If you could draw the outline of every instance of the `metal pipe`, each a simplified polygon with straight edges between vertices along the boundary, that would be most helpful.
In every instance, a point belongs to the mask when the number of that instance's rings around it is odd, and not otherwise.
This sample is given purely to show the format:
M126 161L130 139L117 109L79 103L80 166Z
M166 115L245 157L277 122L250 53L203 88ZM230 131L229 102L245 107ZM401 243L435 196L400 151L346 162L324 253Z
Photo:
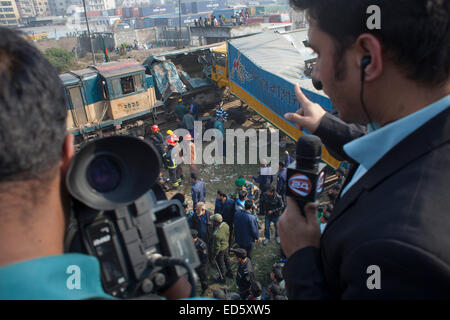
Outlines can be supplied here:
M182 48L183 47L182 43L182 39L181 22L181 0L178 0L179 4L179 48Z
M90 30L88 20L86 7L86 3L85 0L82 0L84 9L84 13L86 21L88 37L90 42L91 52L92 53L93 65L96 65L95 55L93 46L92 39L90 34Z

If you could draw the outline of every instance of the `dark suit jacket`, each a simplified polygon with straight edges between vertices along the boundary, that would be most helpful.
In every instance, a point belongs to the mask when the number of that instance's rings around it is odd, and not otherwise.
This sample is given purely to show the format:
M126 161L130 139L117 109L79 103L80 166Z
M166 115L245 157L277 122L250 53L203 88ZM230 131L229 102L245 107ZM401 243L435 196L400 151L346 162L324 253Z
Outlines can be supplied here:
M337 203L321 239L320 249L310 247L299 250L290 257L284 269L288 299L450 299L450 177L450 108L429 121L393 148L350 188ZM354 130L330 115L326 115L316 133L323 142L342 158L346 158L342 148L345 143L362 134L361 130ZM367 284L373 274L369 267L374 265L379 267L381 289L369 289ZM346 182L350 181L358 166L353 165Z

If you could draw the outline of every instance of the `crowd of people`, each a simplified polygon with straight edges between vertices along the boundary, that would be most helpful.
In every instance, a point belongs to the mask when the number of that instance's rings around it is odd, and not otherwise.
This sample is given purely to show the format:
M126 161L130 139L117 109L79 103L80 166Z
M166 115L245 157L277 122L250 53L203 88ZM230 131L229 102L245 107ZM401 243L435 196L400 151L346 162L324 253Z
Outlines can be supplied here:
M234 182L236 189L228 194L221 190L217 190L213 211L209 210L206 198L207 191L206 184L201 178L201 174L194 163L195 157L193 122L199 116L198 105L193 98L188 105L180 98L174 110L178 127L186 129L190 132L183 137L176 136L172 130L168 130L164 138L157 125L153 125L150 131L144 138L155 146L159 153L169 177L166 181L161 173L159 182L167 190L177 190L185 178L181 164L176 163L173 155L183 155L179 142L188 141L191 152L191 161L189 173L192 207L189 207L186 195L188 181L184 193L176 193L173 197L181 202L192 233L192 237L202 265L196 269L201 287L201 294L204 294L211 283L225 284L227 278L233 279L240 290L236 293L218 290L214 291L213 295L219 297L246 299L286 299L282 272L280 264L276 264L268 276L271 280L270 285L263 287L254 274L253 250L256 243L261 242L265 247L271 241L271 229L273 224L276 244L280 244L277 227L277 223L286 206L286 185L287 167L294 162L295 156L286 151L284 161L279 161L279 169L275 177L272 173L271 168L263 158L260 162L260 167L257 175L241 175ZM317 217L323 231L333 207L335 190L340 190L345 178L345 169L339 168L336 172L335 184L327 193L329 200L322 203L319 208ZM224 135L224 121L228 120L228 112L220 104L216 106L214 127ZM237 263L237 273L233 274L231 256L235 256ZM215 270L218 276L209 279L210 269ZM281 262L284 255L280 247ZM178 148L175 153L172 153L173 148Z
M197 21L197 19L193 20L196 27L218 27L226 25L234 25L232 26L246 25L248 24L249 14L248 9L244 10L240 10L234 14L230 18L230 22L228 22L226 17L223 13L217 17L213 15L210 17L204 17L206 18L200 17Z

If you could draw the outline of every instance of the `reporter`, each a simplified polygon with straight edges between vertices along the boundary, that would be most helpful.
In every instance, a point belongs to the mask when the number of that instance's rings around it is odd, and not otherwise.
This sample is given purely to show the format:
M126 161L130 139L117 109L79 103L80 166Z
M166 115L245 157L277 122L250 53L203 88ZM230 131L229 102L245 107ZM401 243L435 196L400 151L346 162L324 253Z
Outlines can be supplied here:
M74 137L66 132L66 109L62 84L55 70L37 49L23 38L18 32L0 27L0 145L1 151L0 156L0 299L72 299L113 298L105 293L101 285L99 263L96 258L81 254L64 254L63 244L69 216L69 199L65 184L65 177L74 154ZM190 286L186 284L186 280L182 278L170 288L166 294L169 298L189 297Z
M319 56L312 77L322 82L324 90L339 112L341 120L325 112L320 106L309 101L297 85L294 90L302 107L297 113L284 116L300 128L307 129L320 137L330 152L339 159L351 162L352 166L322 237L312 204L306 205L306 217L301 216L296 202L290 198L285 212L279 220L279 231L282 247L288 259L284 272L288 299L441 299L450 297L450 229L448 188L450 179L450 123L449 119L450 93L450 2L418 0L409 1L291 0L295 8L306 9L310 20L309 43ZM368 5L379 5L383 17L381 30L368 30L366 24ZM372 285L374 265L379 270L376 287ZM368 135L356 125L350 125L345 122L369 126Z

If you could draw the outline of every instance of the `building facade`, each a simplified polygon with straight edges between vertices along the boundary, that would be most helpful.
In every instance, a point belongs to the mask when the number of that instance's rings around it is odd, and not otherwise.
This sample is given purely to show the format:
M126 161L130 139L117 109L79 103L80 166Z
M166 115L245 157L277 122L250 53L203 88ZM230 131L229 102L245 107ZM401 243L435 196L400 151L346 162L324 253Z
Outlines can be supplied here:
M48 0L49 2L51 14L54 16L65 16L67 15L68 1L66 0Z
M15 0L0 0L0 25L2 26L6 26L13 27L18 25L20 16L17 7Z
M49 0L34 0L34 3L36 11L37 16L50 16L51 14L50 6L49 4Z
M36 11L33 0L16 0L17 10L18 8L19 15L21 19L35 17L36 15Z

